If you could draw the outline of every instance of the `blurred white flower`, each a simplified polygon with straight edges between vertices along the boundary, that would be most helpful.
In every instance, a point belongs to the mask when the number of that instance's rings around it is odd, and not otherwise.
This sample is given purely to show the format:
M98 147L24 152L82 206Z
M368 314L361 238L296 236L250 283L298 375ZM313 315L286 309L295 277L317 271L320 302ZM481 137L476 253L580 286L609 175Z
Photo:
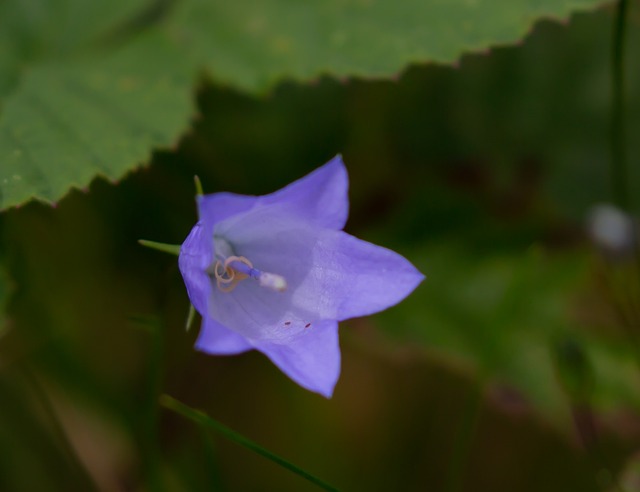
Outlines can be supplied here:
M633 219L623 211L611 204L598 204L591 209L588 216L587 224L589 235L597 246L601 248L607 253L615 255L622 255L631 252L636 242L636 225Z

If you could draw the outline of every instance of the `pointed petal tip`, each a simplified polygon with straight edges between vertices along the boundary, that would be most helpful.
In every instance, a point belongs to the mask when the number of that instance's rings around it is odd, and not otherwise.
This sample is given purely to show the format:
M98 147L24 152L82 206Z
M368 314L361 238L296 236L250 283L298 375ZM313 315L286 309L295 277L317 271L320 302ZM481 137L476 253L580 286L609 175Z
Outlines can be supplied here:
M335 381L317 385L313 384L307 384L294 378L285 371L282 371L295 383L309 391L317 394L327 399L332 399L337 381L337 377Z
M270 343L257 343L254 347L268 357L283 373L300 386L310 391L318 394L328 399L332 397L333 393L341 372L340 352L338 336L338 322L329 320L314 323L315 327L285 345Z
M268 357L292 382L309 391L317 394L327 399L331 399L340 375L340 368L334 368L330 367L318 368L314 371L305 370L300 367L290 367L287 362L277 360L270 354L263 351Z
M348 173L343 159L342 154L337 154L326 162L309 173L306 177L310 175L322 175L330 170L329 174L338 173L343 175L348 181Z
M343 159L342 154L338 153L323 166L325 166L330 167L328 166L333 166L338 167L343 169L345 173L347 172L346 167L346 166Z
M227 328L208 316L203 318L200 333L195 343L194 348L199 351L212 355L235 355L245 352L254 348L246 338L235 332Z
M315 376L307 376L302 378L294 371L290 372L280 365L278 363L278 366L287 377L291 379L294 383L311 392L319 395L327 399L332 399L341 371L339 366L337 370L328 368L316 372Z
M336 275L324 283L321 287L330 289L336 299L340 300L335 303L336 309L335 314L340 321L352 318L370 315L387 309L399 303L412 293L421 283L426 278L408 259L389 249L356 238L344 232L339 232L334 241L327 243L330 247L318 254L317 265L326 259L328 265L323 269L336 272Z
M322 390L314 391L321 396L322 396L327 399L332 399L334 392L335 388L335 384L329 388ZM313 391L315 390L310 390Z
M410 266L412 270L407 277L406 292L404 296L399 299L398 303L403 301L407 297L413 293L415 289L416 289L427 279L426 275L416 268L412 263L405 259Z

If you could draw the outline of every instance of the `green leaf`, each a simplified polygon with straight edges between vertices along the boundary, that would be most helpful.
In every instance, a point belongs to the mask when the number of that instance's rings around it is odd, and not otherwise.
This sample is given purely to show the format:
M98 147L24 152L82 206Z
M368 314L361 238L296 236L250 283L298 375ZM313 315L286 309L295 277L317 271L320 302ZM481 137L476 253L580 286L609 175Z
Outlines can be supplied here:
M162 395L160 399L160 404L171 411L175 412L192 421L204 428L213 430L230 440L270 460L302 477L321 488L328 491L337 491L337 489L328 484L297 466L236 432L205 414L186 405L168 395Z
M138 13L146 3L144 0L116 0L112 1L100 0L89 2L81 0L31 0L24 2L17 0L8 0L0 4L0 97L6 97L15 87L19 79L36 64L52 60L60 64L66 63L70 57L85 54L110 35L116 29Z
M587 402L600 410L630 405L640 409L640 380L631 346L623 335L611 336L612 329L598 330L586 325L577 314L607 301L601 298L587 306L580 299L589 283L589 276L592 263L585 252L550 255L535 247L523 253L495 253L485 257L470 253L447 242L440 247L433 246L424 252L427 278L423 285L398 308L387 311L377 318L382 325L401 339L417 339L431 352L475 372L487 383L505 384L519 391L526 400L551 420L563 424L570 420L569 405Z
M18 204L34 196L47 201L54 201L63 195L70 186L84 187L98 174L114 180L147 160L151 149L171 145L184 127L191 111L189 70L164 37L155 32L149 32L124 49L99 60L80 60L64 64L48 63L33 69L5 105L0 122L0 203L3 207ZM173 58L175 71L166 69L165 60L156 57L156 49Z
M525 36L539 17L565 18L575 10L593 8L604 2L597 0L525 0L517 2L506 0L412 0L401 2L389 0L314 0L303 2L292 2L285 0L250 0L242 2L215 2L201 1L185 2L177 21L189 30L194 56L206 64L215 78L247 90L260 91L283 79L308 80L325 73L340 77L388 77L404 69L407 64L428 62L453 63L465 52L484 50L496 45L515 42Z
M308 80L325 73L341 76L385 77L397 73L410 63L454 62L462 53L516 41L526 34L537 17L566 18L573 10L597 7L601 0L529 0L520 2L452 0L448 2L414 0L410 2L343 0L296 2L277 0L232 3L196 0L175 3L157 2L145 9L147 2L60 0L11 1L0 4L0 210L34 198L51 202L63 196L70 187L84 188L97 174L115 180L148 160L152 149L171 146L185 129L192 109L191 95L195 74L204 67L217 80L251 91L263 91L282 79Z
M50 202L57 200L72 186L83 188L98 174L114 180L149 160L151 149L173 145L185 127L192 109L193 66L174 42L158 26L141 24L146 2L106 1L86 2L75 0L69 2L36 0L32 2L9 2L0 6L0 108L0 209L19 204L33 197ZM134 33L128 26L133 23L141 25Z

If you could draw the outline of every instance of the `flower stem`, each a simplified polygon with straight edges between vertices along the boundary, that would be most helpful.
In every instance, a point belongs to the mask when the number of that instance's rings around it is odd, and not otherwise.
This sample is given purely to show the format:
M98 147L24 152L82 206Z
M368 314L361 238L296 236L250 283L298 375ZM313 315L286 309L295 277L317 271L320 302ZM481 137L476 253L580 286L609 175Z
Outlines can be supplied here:
M168 395L165 394L160 397L160 404L171 411L175 412L188 419L205 428L214 430L228 439L261 455L287 469L295 473L321 488L328 491L337 492L337 489L281 457L271 452L249 439L234 431L223 424L213 419L201 411L192 408L184 404Z
M612 98L611 131L611 173L613 197L616 204L623 210L629 211L629 195L627 187L628 177L626 147L626 127L624 119L625 85L625 73L624 68L625 52L626 25L628 6L628 0L619 0L616 11L614 26L612 49Z

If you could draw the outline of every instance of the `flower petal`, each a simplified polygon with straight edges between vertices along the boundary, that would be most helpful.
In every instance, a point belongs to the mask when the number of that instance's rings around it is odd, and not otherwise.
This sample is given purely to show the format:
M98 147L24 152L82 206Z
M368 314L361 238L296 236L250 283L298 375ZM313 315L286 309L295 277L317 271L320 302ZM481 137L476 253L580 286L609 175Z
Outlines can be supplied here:
M211 294L211 282L206 270L211 263L213 254L212 239L212 228L203 222L198 222L191 231L181 247L178 261L180 270L184 280L190 300L196 309L202 316L206 316L208 312L208 300Z
M359 239L340 231L324 235L316 246L314 253L314 273L308 278L309 289L324 290L331 293L334 300L335 319L341 320L368 315L384 310L400 302L412 292L425 278L408 260L391 250Z
M320 226L335 229L342 229L348 217L348 175L342 159L339 155L326 164L300 179L273 193L262 196L251 196L228 193L217 193L198 197L199 218L213 225L228 218L248 211L254 208L267 208L273 206L285 210L292 215Z
M315 228L298 218L294 218L276 207L257 207L242 215L231 218L218 224L215 234L229 242L235 254L246 257L259 270L284 276L288 288L282 292L263 287L253 277L240 281L230 293L214 288L209 303L209 315L221 323L253 341L261 340L278 343L286 343L303 331L308 323L323 319L337 319L331 316L323 316L323 312L314 305L307 311L308 302L299 307L296 301L297 293L311 266L313 246L317 240L317 231L337 232L326 229ZM321 300L327 293L313 292L316 299Z
M278 344L265 342L257 343L256 348L263 353L289 377L298 384L305 388L329 398L331 397L340 373L340 353L337 322L328 320L316 323L311 327L286 344Z
M256 205L261 197L243 195L225 192L204 195L199 195L197 198L198 214L201 221L205 221L212 226L219 222L235 215L240 214L249 210Z
M205 316L202 322L201 330L195 345L196 349L214 355L231 355L241 353L250 350L254 348L245 338L209 317Z
M269 195L260 198L263 205L269 205L276 204L281 205L287 205L287 209L299 217L312 222L319 226L334 229L342 229L346 223L349 209L348 194L348 175L341 156L337 155L331 161L302 178L290 184L284 188Z
M210 316L249 339L283 343L295 338L309 323L321 320L340 320L370 314L387 308L399 302L418 286L424 276L403 257L389 250L355 238L343 232L314 226L273 207L256 209L218 224L216 231L232 245L235 253L249 259L257 269L283 276L288 286L285 293L263 288L255 279L247 279L240 282L232 292L224 293L215 288L209 305Z

